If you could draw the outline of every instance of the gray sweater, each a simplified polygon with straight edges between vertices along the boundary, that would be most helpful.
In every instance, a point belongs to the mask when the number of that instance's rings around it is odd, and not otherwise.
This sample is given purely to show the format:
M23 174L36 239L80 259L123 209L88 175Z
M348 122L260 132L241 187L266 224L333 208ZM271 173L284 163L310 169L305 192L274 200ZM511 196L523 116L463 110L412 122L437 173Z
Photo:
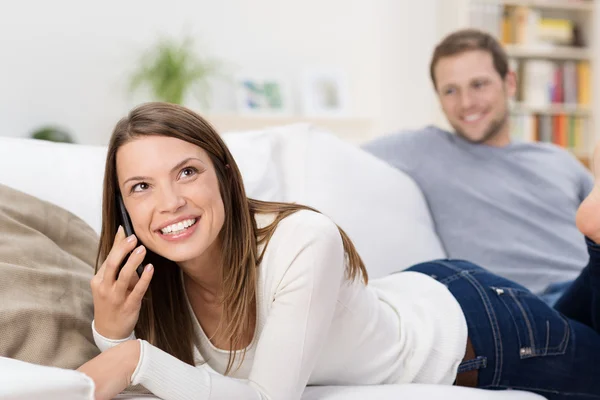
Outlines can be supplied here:
M470 143L453 134L434 127L427 127L423 131L403 132L377 139L364 145L364 149L411 176L424 193L439 236L449 257L471 261L480 265L497 274L517 282L538 293L552 283L574 279L587 262L587 253L584 238L574 225L577 207L593 187L593 177L570 153L552 144L514 142L502 148Z

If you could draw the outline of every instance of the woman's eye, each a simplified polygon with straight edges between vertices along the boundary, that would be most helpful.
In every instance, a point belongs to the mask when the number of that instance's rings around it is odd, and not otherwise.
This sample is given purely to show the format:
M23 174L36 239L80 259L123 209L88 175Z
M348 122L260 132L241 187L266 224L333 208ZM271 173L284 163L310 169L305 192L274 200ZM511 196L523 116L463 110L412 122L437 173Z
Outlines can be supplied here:
M140 192L148 189L149 185L148 184L144 182L141 182L135 185L131 188L131 192Z
M190 177L196 174L197 173L197 169L192 167L187 167L183 169L182 169L180 173L180 177Z

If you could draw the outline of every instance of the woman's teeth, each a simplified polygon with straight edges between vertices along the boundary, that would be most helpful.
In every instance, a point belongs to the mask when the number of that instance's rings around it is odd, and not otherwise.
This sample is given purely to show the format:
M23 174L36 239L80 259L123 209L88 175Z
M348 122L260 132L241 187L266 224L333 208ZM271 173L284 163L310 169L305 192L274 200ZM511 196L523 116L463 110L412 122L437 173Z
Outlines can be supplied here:
M162 234L174 234L179 233L196 223L196 219L187 219L174 224L173 224L161 229Z

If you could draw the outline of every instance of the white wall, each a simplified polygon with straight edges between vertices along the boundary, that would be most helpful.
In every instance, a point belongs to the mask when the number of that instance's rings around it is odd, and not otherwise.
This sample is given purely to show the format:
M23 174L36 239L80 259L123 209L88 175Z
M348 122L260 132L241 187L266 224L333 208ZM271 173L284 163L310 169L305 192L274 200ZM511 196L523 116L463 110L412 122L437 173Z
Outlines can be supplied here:
M226 61L232 70L279 74L292 80L300 80L304 68L321 67L344 69L349 79L350 108L353 116L373 118L375 135L399 128L416 127L432 121L436 105L427 74L427 64L437 36L435 14L436 0L315 0L293 1L271 0L172 0L168 2L152 0L106 0L102 2L85 2L70 0L23 0L3 5L0 14L0 103L1 136L25 136L35 128L45 124L59 124L72 131L79 143L105 144L117 120L138 100L129 98L125 89L127 73L134 67L139 53L161 33L180 35L187 31L200 39L201 49ZM219 107L231 106L232 99L226 97L217 101Z
M437 12L438 2L447 0L420 0L416 1L400 0L388 0L382 10L381 17L381 25L382 56L380 65L381 71L381 88L382 98L380 123L378 133L388 133L394 130L416 128L433 123L439 107L429 77L429 62L439 35L437 27Z

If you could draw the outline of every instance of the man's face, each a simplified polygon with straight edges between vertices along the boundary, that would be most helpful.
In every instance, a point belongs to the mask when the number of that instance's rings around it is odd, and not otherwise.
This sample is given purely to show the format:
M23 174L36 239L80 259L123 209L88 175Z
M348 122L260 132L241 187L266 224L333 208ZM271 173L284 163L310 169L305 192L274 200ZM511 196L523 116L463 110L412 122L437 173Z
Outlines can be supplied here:
M440 58L434 69L438 95L443 110L446 117L459 136L472 143L482 143L492 145L506 145L509 141L509 135L508 122L509 118L508 101L514 94L516 90L516 79L511 71L504 80L494 68L492 55L488 52L480 50L471 50L452 56Z

